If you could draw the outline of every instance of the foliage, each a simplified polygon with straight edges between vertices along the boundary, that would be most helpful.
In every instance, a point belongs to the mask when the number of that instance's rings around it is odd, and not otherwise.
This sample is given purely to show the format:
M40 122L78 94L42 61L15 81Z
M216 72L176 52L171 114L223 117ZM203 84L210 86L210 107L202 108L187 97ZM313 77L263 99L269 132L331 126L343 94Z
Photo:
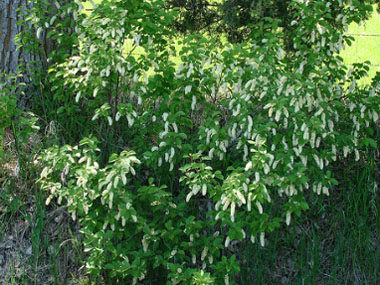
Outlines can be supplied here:
M78 47L80 39L78 38L77 27L79 22L83 21L84 17L81 13L83 8L79 1L65 0L52 1L46 0L41 0L31 5L27 5L22 12L27 14L24 20L17 23L23 27L15 38L19 48L26 50L33 56L30 61L26 62L22 69L24 76L28 75L27 106L39 115L45 125L50 124L56 128L67 127L53 125L59 118L59 109L57 115L57 109L63 106L57 106L57 99L61 93L53 91L48 75L50 72L52 77L55 72L55 66L63 62L69 57L78 53Z
M217 34L226 36L229 42L242 42L250 39L250 35L257 24L268 18L279 20L279 26L283 31L283 39L287 44L288 51L292 49L292 39L291 34L293 29L291 23L293 19L292 14L294 11L292 1L288 0L215 0L211 1L199 0L166 0L166 5L167 9L178 9L179 13L174 22L175 28L182 33L188 33L199 32L211 35ZM327 21L337 29L342 27L341 22L335 18L341 11L342 1L329 1L331 15L325 19ZM370 3L377 2L377 0L371 1L360 1L352 2L358 7L365 7L364 2ZM363 19L367 17L366 13L355 14Z
M19 161L22 159L20 150L21 144L26 142L32 133L38 128L36 125L37 118L35 118L34 114L29 112L25 112L19 109L17 105L17 101L20 96L22 96L25 84L19 81L20 74L16 75L11 74L2 76L3 80L0 84L0 165L8 159L6 156L6 135L9 134L13 137Z
M69 56L73 55L77 51L72 47L78 44L76 29L77 22L83 20L81 13L81 5L79 1L75 2L68 0L61 0L53 2L48 0L37 1L33 6L27 8L29 9L25 21L25 29L18 34L17 39L19 47L26 49L31 52L39 55L41 62L37 66L33 61L28 68L34 67L36 73L34 80L40 80L44 75L39 77L38 74L44 71L51 65L55 63L64 61Z
M268 18L253 25L247 42L227 46L216 51L213 39L192 35L180 42L170 28L177 14L168 13L162 1L131 1L103 1L87 19L77 22L78 52L51 70L49 80L56 94L55 101L64 117L71 116L74 130L87 135L77 146L54 146L41 154L40 160L44 166L39 182L50 194L47 203L56 196L59 203L66 201L73 218L78 217L86 237L87 267L94 277L101 273L106 280L134 281L146 279L167 284L185 283L202 284L226 282L234 284L242 262L234 250L241 244L258 241L262 247L267 243L265 236L284 222L289 226L292 218L308 208L306 196L328 194L338 182L330 165L352 154L359 161L361 149L377 146L372 138L379 111L378 82L360 89L355 83L368 72L368 63L355 64L349 71L337 53L353 39L342 35L341 30L329 24L331 19L343 28L353 21L360 21L372 8L359 2L293 1L289 4L292 10L289 35L293 40L294 57L290 59L277 19ZM178 55L182 62L178 67L172 58Z

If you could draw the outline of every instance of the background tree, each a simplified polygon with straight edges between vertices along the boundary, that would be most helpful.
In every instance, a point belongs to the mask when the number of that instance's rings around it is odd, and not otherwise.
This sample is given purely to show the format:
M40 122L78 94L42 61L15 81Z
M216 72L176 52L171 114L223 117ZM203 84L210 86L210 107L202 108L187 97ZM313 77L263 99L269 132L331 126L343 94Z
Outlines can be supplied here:
M288 51L292 49L292 28L291 21L294 10L292 7L292 1L288 0L192 0L166 0L168 9L179 9L179 15L175 21L175 28L182 33L201 32L201 33L225 35L229 42L234 43L246 41L252 32L251 26L260 23L266 18L270 18L279 20L279 27L283 29L283 34L284 40L288 47ZM340 22L335 19L341 9L338 1L332 0L331 5L332 9L331 18L327 19L335 28L343 28ZM357 3L365 4L378 2L378 0L362 0ZM361 17L366 18L368 15L361 13Z
M282 1L278 0L224 0L220 1L190 0L168 0L168 8L179 8L180 13L176 21L175 27L182 33L198 31L212 33L225 34L230 42L240 42L245 40L251 31L248 25L254 24L260 21L265 17L280 18L284 28L289 24L287 19L289 0Z

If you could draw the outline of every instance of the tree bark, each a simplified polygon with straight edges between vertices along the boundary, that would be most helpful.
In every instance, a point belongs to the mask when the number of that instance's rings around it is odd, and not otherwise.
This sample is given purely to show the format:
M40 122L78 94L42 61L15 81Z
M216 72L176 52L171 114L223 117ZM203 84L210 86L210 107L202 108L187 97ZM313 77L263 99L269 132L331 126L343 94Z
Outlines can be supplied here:
M6 75L17 74L18 70L18 65L21 63L27 63L33 60L37 60L36 55L32 55L28 52L21 48L18 50L15 42L15 36L25 28L21 25L17 25L17 22L22 20L25 18L28 7L25 0L0 0L0 72Z

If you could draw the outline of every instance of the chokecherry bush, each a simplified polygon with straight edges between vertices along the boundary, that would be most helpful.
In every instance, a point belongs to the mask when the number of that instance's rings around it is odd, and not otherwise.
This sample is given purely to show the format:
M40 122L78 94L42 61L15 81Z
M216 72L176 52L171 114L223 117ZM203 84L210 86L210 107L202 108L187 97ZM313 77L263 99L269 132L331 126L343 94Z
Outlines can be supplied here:
M194 34L180 40L170 28L176 14L166 12L163 1L125 1L102 1L90 15L77 22L78 52L52 68L49 79L61 107L71 105L76 108L60 108L61 113L71 117L75 130L85 135L78 144L52 147L41 154L40 159L44 167L39 180L41 187L49 192L47 203L56 196L59 204L64 201L73 217L79 219L85 238L85 249L88 253L87 270L94 276L101 274L107 280L122 280L136 283L145 279L168 284L234 284L242 261L239 256L239 247L247 242L258 243L263 247L268 241L265 235L285 223L289 225L293 217L308 209L306 198L315 195L329 195L338 182L330 166L351 155L359 161L363 148L377 146L371 136L376 132L379 110L379 86L376 80L370 86L360 86L357 82L368 73L369 63L359 63L347 68L338 52L353 39L344 35L347 25L366 17L372 8L368 3L355 1L292 1L292 31L281 31L276 20L268 18L255 27L248 42L217 48L213 39ZM284 35L293 39L293 47L284 46ZM78 1L75 6L79 15L81 6Z

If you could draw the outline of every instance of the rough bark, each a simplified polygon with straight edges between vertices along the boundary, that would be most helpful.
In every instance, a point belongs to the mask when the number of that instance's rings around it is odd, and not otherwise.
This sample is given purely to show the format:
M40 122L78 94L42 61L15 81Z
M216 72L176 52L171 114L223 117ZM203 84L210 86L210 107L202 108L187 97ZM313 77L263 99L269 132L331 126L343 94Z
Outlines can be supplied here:
M37 60L36 55L32 55L23 49L22 48L18 49L15 42L15 36L25 28L21 25L17 25L17 21L23 20L26 14L28 7L25 0L0 0L0 72L7 75L12 74L16 74L18 70L18 65L23 62L25 63L30 62L33 60Z

